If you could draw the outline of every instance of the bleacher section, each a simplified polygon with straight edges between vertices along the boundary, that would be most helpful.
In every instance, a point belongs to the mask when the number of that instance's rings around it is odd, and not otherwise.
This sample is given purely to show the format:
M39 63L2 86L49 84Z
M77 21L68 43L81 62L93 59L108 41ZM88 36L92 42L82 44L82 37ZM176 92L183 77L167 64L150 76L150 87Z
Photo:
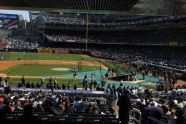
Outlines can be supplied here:
M184 30L184 26L186 22L185 16L153 16L131 15L125 16L117 15L95 14L88 15L88 20L89 34L87 39L89 43L99 43L103 44L108 43L133 44L142 44L165 45L170 45L173 43L179 46L183 46L186 45L184 41L186 38L186 31ZM48 41L55 42L70 42L85 43L86 39L85 35L87 23L87 14L77 14L55 13L45 13L38 17L37 20L38 27L40 31Z

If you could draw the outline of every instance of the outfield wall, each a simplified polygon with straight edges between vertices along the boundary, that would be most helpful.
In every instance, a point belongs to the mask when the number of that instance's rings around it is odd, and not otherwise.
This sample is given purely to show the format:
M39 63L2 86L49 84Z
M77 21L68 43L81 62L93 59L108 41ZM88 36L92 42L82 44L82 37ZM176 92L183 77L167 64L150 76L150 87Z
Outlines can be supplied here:
M38 49L37 52L40 53L55 53L60 54L61 53L62 54L69 53L69 49L67 48L40 48L42 49Z
M4 51L11 52L37 52L37 49L19 49L11 48L7 48L9 49L5 49Z

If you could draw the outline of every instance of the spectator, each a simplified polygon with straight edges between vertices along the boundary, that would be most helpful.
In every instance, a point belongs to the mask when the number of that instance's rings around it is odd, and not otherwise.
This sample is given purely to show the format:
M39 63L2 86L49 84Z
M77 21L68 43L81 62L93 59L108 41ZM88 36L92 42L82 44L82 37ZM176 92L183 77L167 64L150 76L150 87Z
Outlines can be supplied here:
M26 88L30 88L31 87L29 82L26 83Z
M25 86L25 80L24 76L22 76L21 81L22 86Z
M71 88L71 83L69 81L68 86L68 90L72 89Z
M2 109L2 113L5 114L10 114L14 112L14 110L11 104L11 100L10 99L6 99L5 101L5 105Z
M123 124L128 124L129 120L129 112L132 108L132 107L129 96L127 91L125 90L123 94L122 92L122 94L119 98L118 103L117 103L119 107L119 117L122 123Z
M31 88L35 88L35 86L33 82L31 84Z
M151 105L151 106L149 110L149 114L150 116L155 118L159 120L161 120L161 118L162 118L164 113L163 112L162 108L154 105L156 104L152 102Z
M74 86L74 90L77 90L77 86L75 82Z
M62 89L65 90L66 88L66 86L63 82L62 87Z

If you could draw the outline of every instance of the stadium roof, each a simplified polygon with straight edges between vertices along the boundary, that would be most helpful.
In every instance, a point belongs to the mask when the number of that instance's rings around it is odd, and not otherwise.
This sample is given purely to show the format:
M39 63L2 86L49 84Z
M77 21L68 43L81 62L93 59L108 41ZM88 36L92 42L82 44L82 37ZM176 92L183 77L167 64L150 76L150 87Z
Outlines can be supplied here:
M110 14L115 13L113 14L134 15L186 15L186 0L0 0L0 9L7 9L28 10L35 10L53 12L61 12L76 13L74 12L83 13L87 12L94 13L105 13Z
M29 9L33 10L34 9L55 10L71 10L90 11L127 11L131 9L139 0L0 0L0 8L7 9Z
M139 0L139 2L133 6L133 8L128 12L127 13L127 14L140 15L138 14L147 15L186 15L186 0Z

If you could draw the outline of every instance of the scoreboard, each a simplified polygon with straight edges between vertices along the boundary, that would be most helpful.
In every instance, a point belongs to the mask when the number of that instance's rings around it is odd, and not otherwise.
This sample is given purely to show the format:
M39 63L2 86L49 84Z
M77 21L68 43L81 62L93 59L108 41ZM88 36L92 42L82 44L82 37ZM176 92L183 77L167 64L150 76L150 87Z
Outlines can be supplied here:
M0 28L3 29L12 30L13 29L17 29L18 27L19 16L18 15L10 14L4 14L0 13Z

